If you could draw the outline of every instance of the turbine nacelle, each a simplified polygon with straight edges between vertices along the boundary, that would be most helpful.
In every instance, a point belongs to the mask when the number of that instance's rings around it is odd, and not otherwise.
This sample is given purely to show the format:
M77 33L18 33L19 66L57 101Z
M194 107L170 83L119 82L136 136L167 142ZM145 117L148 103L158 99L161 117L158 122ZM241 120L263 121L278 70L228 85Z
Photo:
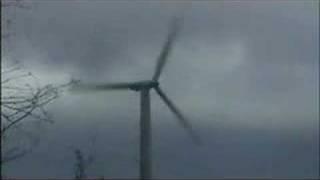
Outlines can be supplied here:
M129 86L129 88L130 90L139 91L143 89L149 89L158 87L159 85L158 81L148 80L144 81L140 81L136 82Z

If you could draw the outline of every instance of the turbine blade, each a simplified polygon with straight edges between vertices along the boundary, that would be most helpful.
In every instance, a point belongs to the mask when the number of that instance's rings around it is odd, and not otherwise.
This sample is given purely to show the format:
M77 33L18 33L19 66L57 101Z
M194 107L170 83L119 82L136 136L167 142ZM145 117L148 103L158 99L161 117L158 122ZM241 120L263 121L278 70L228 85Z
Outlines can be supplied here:
M101 84L81 84L77 83L72 86L70 90L76 92L86 92L97 91L114 90L129 90L133 85L134 87L135 83L119 83Z
M195 143L199 145L201 144L200 138L198 137L194 131L192 126L189 122L178 109L173 103L160 88L161 87L155 87L155 89L158 94L165 103L174 114L177 117L178 121L183 128L187 131Z
M157 60L157 62L154 75L152 79L152 80L156 81L158 80L163 69L167 61L169 55L172 49L173 42L175 41L177 35L178 29L179 28L177 19L174 19L174 20L166 40L164 44L160 54Z

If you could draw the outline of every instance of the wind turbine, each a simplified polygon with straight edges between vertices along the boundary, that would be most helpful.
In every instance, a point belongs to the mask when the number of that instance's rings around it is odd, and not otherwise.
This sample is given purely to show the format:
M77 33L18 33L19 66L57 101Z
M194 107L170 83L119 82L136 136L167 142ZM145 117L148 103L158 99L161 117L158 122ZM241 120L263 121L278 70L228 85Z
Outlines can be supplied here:
M152 179L152 167L151 148L152 144L151 133L150 105L150 90L154 89L156 92L177 118L180 124L189 134L196 144L200 144L200 140L195 133L191 125L172 101L168 97L160 87L159 82L159 78L167 61L169 55L172 49L172 47L177 35L179 26L178 25L177 19L175 19L169 29L169 33L158 58L154 73L154 74L151 80L133 82L105 84L89 84L85 85L78 82L73 86L72 90L77 91L94 91L117 90L131 90L140 92L141 99L140 104L140 170L140 179Z

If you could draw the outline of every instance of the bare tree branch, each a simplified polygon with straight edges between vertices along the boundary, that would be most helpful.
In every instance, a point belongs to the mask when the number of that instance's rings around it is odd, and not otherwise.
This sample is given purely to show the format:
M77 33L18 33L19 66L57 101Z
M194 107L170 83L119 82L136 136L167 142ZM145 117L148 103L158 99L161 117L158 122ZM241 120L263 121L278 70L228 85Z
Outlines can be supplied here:
M10 67L9 69L3 70L1 74L3 79L1 83L2 83L1 104L1 115L2 119L1 124L1 137L3 141L4 139L11 130L15 130L26 122L33 120L52 123L53 122L49 114L44 107L57 98L62 89L69 86L71 84L69 83L57 86L50 85L46 85L42 87L37 83L37 79L30 73L26 73L19 67ZM21 150L19 151L10 151L10 150L3 152L1 163L5 163L14 160L23 156L30 151L20 146ZM3 148L11 148L5 146L5 143ZM21 129L18 131L22 132Z
M2 166L3 164L22 157L31 152L39 138L33 135L37 132L33 130L29 131L27 129L28 125L35 125L31 123L53 122L45 107L47 105L57 98L62 89L70 85L70 83L57 86L50 85L42 86L39 85L38 80L33 74L25 70L25 69L19 62L15 62L10 66L1 66L1 141L2 149L1 164ZM7 42L2 44L1 49L7 53L1 57L11 57L7 54L12 52L12 47L10 47L10 37L15 34L14 29L16 15L15 12L16 8L21 9L30 9L31 1L25 0L1 0L1 10L9 12L2 20L1 38Z

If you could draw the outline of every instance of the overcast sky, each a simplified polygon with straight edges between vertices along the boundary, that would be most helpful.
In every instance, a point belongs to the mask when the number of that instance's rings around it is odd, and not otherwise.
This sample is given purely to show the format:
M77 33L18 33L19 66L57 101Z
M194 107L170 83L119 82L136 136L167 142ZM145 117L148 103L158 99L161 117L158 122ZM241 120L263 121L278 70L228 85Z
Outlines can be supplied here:
M176 123L176 119L155 93L151 91L154 146L154 177L199 178L244 177L317 177L319 165L319 78L318 73L319 53L319 7L318 1L126 1L72 1L48 0L46 1L29 1L32 8L28 10L5 11L3 17L14 15L15 21L11 27L16 35L6 42L11 51L8 55L2 58L4 62L18 60L37 76L42 83L63 83L73 78L88 82L106 83L111 82L151 79L157 57L168 32L168 25L174 16L184 14L183 25L167 65L160 79L160 83L167 94L180 108L191 121L204 141L204 145L200 147L195 146L180 126ZM66 93L48 107L56 123L48 126L41 136L41 143L32 154L5 166L6 174L16 177L72 177L73 157L70 147L79 147L89 153L94 153L96 160L87 172L91 176L120 177L138 177L138 152L139 94L131 91L80 94Z

